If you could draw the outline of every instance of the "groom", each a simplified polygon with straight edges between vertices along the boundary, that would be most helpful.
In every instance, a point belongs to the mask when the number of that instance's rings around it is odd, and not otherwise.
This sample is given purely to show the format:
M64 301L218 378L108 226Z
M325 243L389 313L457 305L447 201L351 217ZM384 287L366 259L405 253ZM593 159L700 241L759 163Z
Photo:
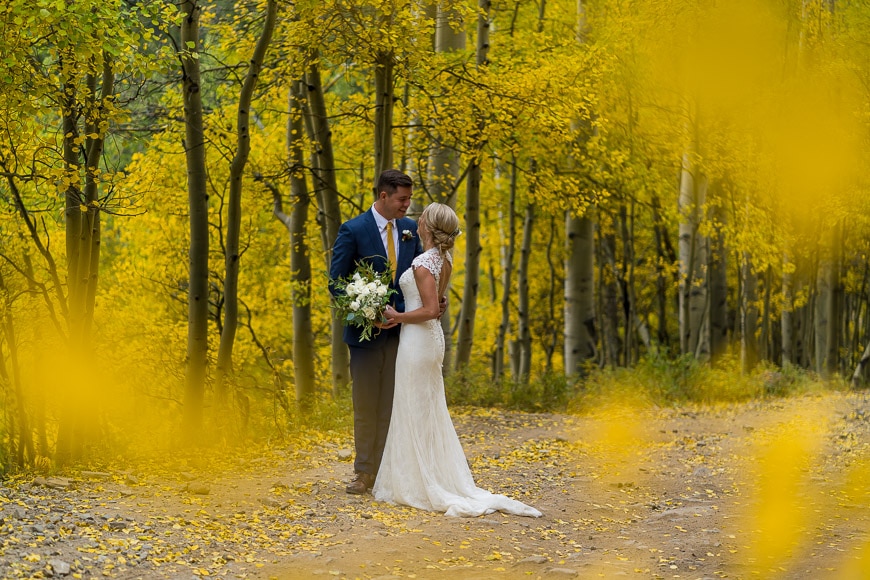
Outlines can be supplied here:
M404 298L398 284L398 277L411 266L412 260L423 251L415 221L404 217L410 205L413 185L411 178L398 170L391 169L383 172L378 179L375 202L369 210L341 225L334 245L330 271L330 279L347 276L356 269L358 261L368 261L379 273L388 270L393 262L394 277L391 286L399 292L392 299L394 309L404 312ZM399 340L399 328L394 325L384 325L378 334L368 341L360 341L361 328L349 325L344 328L344 340L349 346L354 421L355 459L354 463L355 477L345 488L348 494L363 494L373 486L382 457L391 415L394 386L396 356ZM330 285L330 290L334 295L337 291Z

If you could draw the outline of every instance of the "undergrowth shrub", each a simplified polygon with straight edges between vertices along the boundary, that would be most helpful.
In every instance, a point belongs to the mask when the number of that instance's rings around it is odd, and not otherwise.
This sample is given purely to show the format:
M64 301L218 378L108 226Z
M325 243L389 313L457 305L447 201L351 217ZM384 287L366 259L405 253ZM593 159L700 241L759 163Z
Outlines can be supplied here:
M488 407L499 407L534 412L565 410L568 401L576 394L573 382L559 373L548 373L527 382L517 381L507 376L498 381L493 381L489 368L469 367L448 376L445 387L449 405Z
M701 363L691 356L668 358L652 354L642 359L634 368L597 369L579 383L576 396L569 401L567 406L569 411L578 412L594 408L603 401L618 400L664 406L693 403L736 402L769 397L782 397L827 388L814 373L795 367L781 369L768 363L760 364L749 373L743 373L739 357L726 355L714 365Z

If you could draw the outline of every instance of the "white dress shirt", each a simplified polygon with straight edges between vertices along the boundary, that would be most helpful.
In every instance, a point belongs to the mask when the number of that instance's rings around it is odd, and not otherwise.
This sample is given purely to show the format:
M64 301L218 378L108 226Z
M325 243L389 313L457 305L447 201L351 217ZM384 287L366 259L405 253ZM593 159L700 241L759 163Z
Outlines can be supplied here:
M388 222L392 222L393 236L392 244L393 243L397 260L399 255L399 244L398 246L399 234L397 225L395 220L388 220L384 217L376 210L374 204L371 209L378 227L385 250L387 252L387 232L386 227Z

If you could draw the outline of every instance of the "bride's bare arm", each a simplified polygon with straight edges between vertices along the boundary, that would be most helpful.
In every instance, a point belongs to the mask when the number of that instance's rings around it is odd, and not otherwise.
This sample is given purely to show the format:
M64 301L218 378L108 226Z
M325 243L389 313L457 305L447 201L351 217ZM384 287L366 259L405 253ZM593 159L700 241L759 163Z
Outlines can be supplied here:
M439 305L439 298L434 276L426 267L416 267L414 270L414 276L420 295L422 303L421 307L412 311L406 312L398 312L388 306L385 315L391 322L402 323L417 323L438 318L440 314Z

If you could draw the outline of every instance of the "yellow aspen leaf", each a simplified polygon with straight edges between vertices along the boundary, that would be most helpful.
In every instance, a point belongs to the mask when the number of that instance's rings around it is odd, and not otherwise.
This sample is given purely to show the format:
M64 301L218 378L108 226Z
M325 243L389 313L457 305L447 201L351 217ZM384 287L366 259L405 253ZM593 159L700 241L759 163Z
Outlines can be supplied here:
M80 211L85 212L89 211L88 210L87 206L84 204L80 204L79 209L80 207Z

